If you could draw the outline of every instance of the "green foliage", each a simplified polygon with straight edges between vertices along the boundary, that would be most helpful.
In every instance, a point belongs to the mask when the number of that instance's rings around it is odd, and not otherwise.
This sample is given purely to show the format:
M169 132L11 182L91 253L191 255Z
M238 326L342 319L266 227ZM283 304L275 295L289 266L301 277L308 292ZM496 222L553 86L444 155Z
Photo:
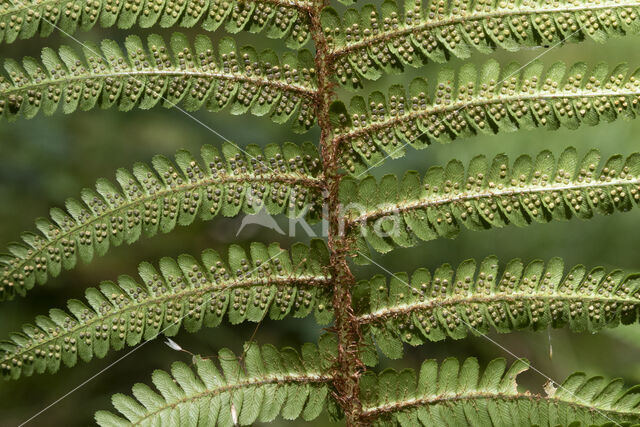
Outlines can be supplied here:
M640 388L623 391L622 383L574 373L561 385L547 384L546 395L517 391L516 376L529 366L520 359L507 370L505 360L493 360L482 373L476 359L424 362L420 371L370 370L379 363L377 349L390 358L401 358L404 345L499 332L567 327L579 333L639 322L640 310L640 274L578 266L565 273L563 261L509 261L500 271L496 257L407 274L374 277L356 284L348 262L367 259L369 245L380 253L442 237L454 238L463 226L472 230L582 218L631 210L640 200L640 154L611 157L600 167L600 154L592 149L580 160L574 148L567 148L556 161L550 152L518 157L510 167L506 155L474 157L466 169L458 159L429 169L423 179L414 171L377 179L364 173L391 158L403 157L407 144L417 149L466 137L540 127L553 130L635 118L640 108L640 70L631 73L626 65L555 64L545 70L540 61L502 66L492 59L478 69L470 62L456 72L442 67L432 84L423 78L351 98L348 108L337 96L334 82L358 90L365 82L433 61L441 63L500 48L511 51L640 33L640 3L634 0L478 1L459 0L391 1L338 12L320 0L89 0L85 2L0 0L0 42L10 43L59 30L68 35L100 25L121 28L176 27L249 32L287 40L285 53L237 46L235 40L197 34L193 43L177 32L166 42L159 35L127 37L122 46L113 40L84 44L81 54L68 47L44 48L41 59L7 60L0 81L0 115L9 120L98 108L147 109L158 106L264 116L302 133L319 124L320 143L265 145L202 147L201 161L180 150L173 161L161 156L116 173L117 185L104 179L36 222L38 233L25 233L0 256L0 300L10 299L114 247L202 220L262 212L326 222L327 240L293 244L288 253L277 244L230 245L226 259L206 249L199 260L187 255L140 264L138 280L125 275L86 290L86 300L69 299L66 310L54 309L0 343L0 373L6 380L50 372L166 335L220 325L226 316L231 324L314 315L319 324L333 323L316 345L306 343L299 352L248 342L240 356L220 349L218 363L193 355L194 371L181 361L152 375L157 391L138 383L131 398L118 393L112 400L119 415L102 411L95 414L99 425L247 425L282 418L313 420L326 408L331 419L346 418L348 425L586 425L640 423ZM312 38L316 53L301 49Z
M140 163L135 164L132 172L120 168L116 174L119 187L104 179L97 180L96 190L84 189L80 201L71 198L66 201L66 211L58 208L51 209L51 220L42 218L35 222L40 233L23 233L23 243L14 243L8 246L9 253L0 257L2 269L1 299L11 299L17 294L23 295L37 283L45 283L50 276L57 276L61 270L74 268L78 259L88 262L96 255L104 255L111 246L134 243L142 236L151 237L159 232L168 233L178 225L189 225L198 217L207 221L221 214L228 217L237 215L241 212L252 214L264 209L271 214L285 213L291 216L297 216L310 205L308 216L313 219L319 215L319 161L316 148L310 142L299 146L292 143L267 145L264 149L252 144L242 149L232 143L224 143L221 154L214 146L203 146L199 163L187 150L176 153L175 164L162 155L153 159L153 167Z
M183 255L177 259L163 258L157 268L147 262L139 266L140 281L127 276L121 276L117 282L103 282L98 289L89 287L85 293L87 303L75 299L68 301L68 312L57 309L51 310L49 316L38 316L33 324L24 325L21 333L12 334L9 341L0 342L0 371L4 378L16 379L23 375L58 371L61 365L74 366L78 360L89 361L95 356L103 358L110 349L117 350L156 338L160 333L172 337L183 327L191 333L203 327L217 327L226 315L233 325L246 321L258 322L267 317L280 320L290 314L296 317L305 317L315 309L316 319L321 323L327 323L331 318L331 296L327 289L330 279L325 270L328 260L328 254L323 241L315 240L310 248L300 244L293 245L290 254L277 244L252 243L248 254L240 246L234 245L229 248L228 263L214 250L204 250L200 262L191 256Z
M444 167L435 166L429 169L422 181L417 173L410 171L400 181L395 175L387 175L378 182L371 175L359 181L352 178L343 180L341 199L346 208L347 222L351 234L358 239L359 251L368 252L366 241L378 252L388 252L396 246L413 246L420 240L431 240L441 237L454 238L463 226L471 230L480 230L512 224L526 226L535 222L545 223L554 219L565 220L575 217L587 219L596 214L608 215L616 211L630 211L640 200L640 154L635 153L626 158L617 155L610 158L598 169L600 156L597 150L591 150L580 161L574 148L567 148L556 161L550 152L544 151L533 159L526 155L520 156L509 169L507 155L497 155L491 163L483 156L476 156L465 170L461 162L453 160Z
M48 115L60 108L66 113L98 107L105 108L115 107L122 111L128 111L135 107L148 109L160 104L166 107L173 107L179 104L189 112L204 107L213 112L229 107L232 114L242 114L250 111L257 116L269 115L277 124L292 120L295 131L304 131L314 124L314 108L311 101L315 92L313 57L306 49L295 54L288 52L280 58L270 49L259 54L253 47L247 46L238 49L233 38L222 38L215 52L210 37L198 36L193 47L182 33L174 33L168 45L157 35L149 36L146 49L139 36L129 36L125 42L126 53L112 40L104 40L100 48L90 44L83 44L84 61L74 49L64 46L57 53L48 47L42 51L42 62L26 57L21 64L10 59L4 62L9 78L0 77L0 115L10 119L19 116L32 118L41 110Z
M332 54L336 59L334 66L335 76L341 84L356 87L362 87L362 79L377 79L386 73L402 73L405 67L420 67L429 61L441 63L452 57L467 58L476 50L483 53L491 53L496 47L512 51L528 47L555 47L560 43L581 41L588 37L602 43L609 37L640 33L640 4L633 0L611 1L521 1L511 0L497 3L484 1L456 0L404 1L404 17L399 2L385 0L379 10L374 5L365 5L360 10L348 9L341 17L330 7L323 11L323 26Z
M199 358L195 360L195 373L185 364L179 361L173 364L171 374L158 370L153 373L152 380L160 394L144 384L136 384L133 388L134 398L121 394L114 395L112 400L115 407L125 418L103 411L96 413L96 420L100 426L120 426L133 424L156 425L217 425L221 426L250 425L257 421L268 422L280 415L285 419L292 420L301 417L305 420L313 420L319 415L329 397L329 383L332 378L327 374L336 345L329 338L320 341L319 348L312 344L304 344L300 354L290 347L279 350L270 345L246 344L246 353L237 358L229 349L219 350L218 358L221 370L211 360Z
M398 273L392 276L388 285L382 275L360 283L356 292L360 297L356 307L358 320L364 325L363 334L370 334L367 340L372 345L374 340L386 356L397 359L402 356L402 342L416 345L448 338L461 339L469 334L483 335L494 329L503 334L524 329L537 331L568 326L574 332L596 332L604 328L637 322L640 314L640 273L628 274L620 270L608 271L601 267L588 269L581 265L575 266L565 273L563 260L555 258L546 263L538 259L527 264L516 258L499 269L497 257L488 257L477 265L475 260L464 261L455 269L447 263L431 273L428 269L418 269L410 277L405 273ZM375 358L369 362L375 364Z
M332 119L337 131L334 141L345 146L344 165L352 173L360 173L368 167L378 166L389 157L394 158L403 157L407 146L422 150L433 142L446 143L456 139L475 135L541 127L552 129L563 127L574 129L582 124L593 125L621 118L635 118L640 106L640 70L631 73L624 64L610 70L606 64L600 64L590 71L584 63L576 63L568 69L564 63L556 63L544 72L542 63L535 61L523 67L513 62L502 70L497 62L489 61L478 71L473 64L465 64L458 73L445 69L440 72L431 89L424 79L418 78L412 81L407 90L401 85L391 86L386 97L377 91L370 94L367 101L361 96L354 96L348 109L339 101L332 106Z
M462 426L565 425L590 425L638 423L640 419L640 410L637 405L640 398L639 391L636 387L625 391L621 380L606 381L601 377L588 377L581 372L569 376L561 385L548 384L545 395L517 391L516 375L528 369L528 361L517 360L507 371L505 359L496 359L489 363L481 375L478 360L469 357L460 365L457 359L449 358L439 366L435 360L425 360L417 376L413 370L396 371L387 369L379 374L367 373L362 379L362 398L364 416L374 421L373 425L430 426L437 425Z
M307 10L310 6L307 1L296 1L267 0L255 1L191 0L187 1L175 0L156 0L152 1L132 0L121 1L105 0L92 0L82 4L60 0L52 0L45 2L30 0L4 0L0 11L0 41L11 43L18 39L28 39L38 34L44 38L57 29L67 35L71 35L79 28L86 31L99 24L102 28L116 26L120 29L127 29L137 25L143 28L149 28L157 25L168 28L177 26L187 28L198 26L207 31L216 31L222 24L227 32L236 33L245 30L254 33L264 32L270 38L286 38L286 45L295 49L305 44L310 38Z

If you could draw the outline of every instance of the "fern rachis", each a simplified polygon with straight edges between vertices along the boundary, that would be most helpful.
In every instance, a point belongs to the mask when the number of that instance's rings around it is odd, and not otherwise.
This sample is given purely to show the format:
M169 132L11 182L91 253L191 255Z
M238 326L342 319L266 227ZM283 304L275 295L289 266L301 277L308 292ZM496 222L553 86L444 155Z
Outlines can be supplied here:
M557 63L547 68L540 61L502 66L494 60L465 64L455 71L438 64L500 49L511 51L593 39L599 42L640 32L640 4L632 0L594 1L391 1L337 11L324 1L113 0L21 2L10 0L0 5L0 41L11 43L60 29L68 34L96 27L139 28L193 28L197 35L149 36L145 42L134 33L118 42L43 49L42 59L7 60L0 81L0 116L10 120L99 108L148 109L159 106L265 116L300 133L319 127L318 143L203 146L200 159L181 149L173 161L161 156L115 173L117 185L104 179L36 222L37 232L23 233L1 258L0 299L10 300L114 247L204 220L258 213L325 222L328 236L284 250L277 244L229 245L226 257L207 249L199 259L187 255L140 264L138 280L125 275L86 290L84 300L70 299L66 310L54 309L0 343L0 374L9 379L59 370L164 335L219 326L226 318L230 324L313 315L319 324L332 323L315 344L283 348L247 342L240 353L221 348L215 361L194 355L191 368L180 361L151 375L157 391L138 383L131 397L116 393L112 401L119 414L97 411L95 420L102 425L247 425L282 418L312 420L323 412L350 425L589 425L640 423L638 389L577 373L539 393L518 391L516 377L529 366L523 359L508 366L501 358L482 365L475 359L426 360L417 371L375 370L380 356L402 358L405 342L411 346L487 333L556 328L593 332L639 322L640 288L637 273L579 265L565 271L563 260L512 260L502 265L495 257L403 273L357 281L350 263L368 263L369 246L380 253L458 234L464 228L474 231L631 211L640 201L640 155L613 156L602 163L598 150L567 147L556 159L550 151L515 158L475 156L466 166L457 160L429 168L423 177L414 171L375 178L368 170L405 154L408 145L419 149L472 136L544 127L551 130L636 118L640 104L640 73L623 66ZM418 78L377 91L345 97L338 89L359 90L385 74L401 74L406 67L438 67L435 81ZM284 53L238 46L233 37L216 37L221 31L255 33L284 41ZM313 43L314 53L302 47Z

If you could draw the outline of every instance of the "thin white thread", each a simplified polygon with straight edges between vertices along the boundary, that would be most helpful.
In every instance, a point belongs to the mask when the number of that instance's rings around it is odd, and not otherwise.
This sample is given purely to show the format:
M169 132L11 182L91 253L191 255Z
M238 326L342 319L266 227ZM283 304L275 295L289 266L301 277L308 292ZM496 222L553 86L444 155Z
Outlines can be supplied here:
M155 340L162 333L179 322L188 315L184 315L171 325L159 332L156 337L139 345L86 380L19 425L19 427L23 426L67 397L145 345ZM187 112L176 104L171 102L172 106L208 130L235 147L253 159L258 160L253 156L221 134L202 122L191 114ZM504 82L508 78L517 73L536 60L550 52L572 36L583 29L580 28L544 52L537 56L509 75L504 78L500 83ZM40 18L44 21L47 22L59 31L80 45L84 47L93 53L105 59L103 55L95 51L55 24L45 18ZM427 132L421 132L417 137L406 143L364 171L357 175L358 178L390 157ZM480 335L487 339L514 357L518 358L517 356L489 337L484 334ZM411 286L365 255L360 253L376 265L398 279L403 283L411 288ZM561 386L555 381L534 367L535 366L529 366L535 371L550 381ZM617 425L619 424L596 409L603 416ZM17 1L28 10L34 10L20 1ZM160 99L169 102L167 99L161 96ZM209 302L207 299L200 307ZM273 172L274 172L268 165L264 165ZM461 108L453 112L457 112L465 108ZM271 261L276 255L267 261ZM468 326L475 330L470 324ZM137 79L136 82L141 83Z
M182 113L209 131L232 145L253 160L258 160L258 159L236 144L191 114L180 107L175 103L170 101L161 95L159 98L171 104L173 108L175 108ZM48 23L63 34L91 52L108 62L108 59L101 53L96 51L76 38L71 34L67 32L52 22L44 18L40 18L44 21ZM34 11L33 8L21 1L17 0L17 2L28 10ZM123 73L123 75L128 75L136 81L136 83L144 83L131 75L131 73ZM261 162L267 168L272 172L276 173L270 166L265 163Z
M481 337L486 339L501 349L508 354L517 359L523 359L487 335L482 333L463 319L461 318L461 322L478 334ZM411 289L415 290L423 296L427 296L422 291L412 286L401 278L370 258L360 251L358 251L359 254L390 275ZM529 367L544 378L568 393L573 397L579 397L572 392L564 387L558 382L554 380L531 364L529 364ZM593 410L617 426L622 426L619 423L607 416L607 414L597 409ZM441 306L441 303L437 303L432 307L436 308Z
M71 390L41 410L17 426L22 427L46 411L51 408L82 387L127 357L147 344L154 341L164 333L168 329L176 325L189 315L189 313L187 313L162 330L153 338L144 342L139 344L118 359L87 379ZM267 263L269 262L286 251L281 248L281 251L262 263ZM213 291L206 301L204 301L199 307L201 309L211 301ZM254 269L244 275L249 275L261 267L255 267ZM265 317L267 313L265 310Z
M580 26L578 29L543 52L532 59L510 74L506 76L496 84L501 84L509 78L523 70L526 67L562 44L571 37L581 31L583 30ZM388 154L380 160L356 176L357 179L372 169L378 166L398 152L402 150L416 140L426 133L426 130L414 138L403 144L395 150ZM451 113L456 113L464 109L464 105ZM437 125L441 123L443 119L440 119L434 123Z

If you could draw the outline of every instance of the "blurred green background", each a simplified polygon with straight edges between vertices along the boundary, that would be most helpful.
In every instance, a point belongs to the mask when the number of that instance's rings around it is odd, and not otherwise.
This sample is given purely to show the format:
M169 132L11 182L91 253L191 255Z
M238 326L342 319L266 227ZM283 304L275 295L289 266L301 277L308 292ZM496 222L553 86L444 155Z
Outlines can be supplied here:
M136 161L149 162L154 154L170 155L183 148L197 152L203 144L221 144L222 138L180 111L160 109L120 113L114 110L83 112L0 124L0 242L14 242L22 231L33 230L33 219L47 215L50 207L63 205L66 198L77 197L83 187L92 186L98 177L113 179L116 168L129 167ZM385 256L375 255L375 261L392 271L407 271L496 254L503 260L563 257L568 265L580 263L640 271L639 209L629 213L519 228L515 226L475 233L464 230L457 239L432 241L411 249L401 249ZM408 349L404 361L383 360L382 366L418 367L422 359L474 355L485 361L498 357L527 357L542 374L559 381L577 369L612 377L621 376L629 383L640 383L640 327L630 326L612 333L572 334L560 329L545 333L517 333L430 344L416 349ZM113 248L107 256L79 266L31 292L28 298L3 303L0 313L0 338L4 338L24 324L53 307L64 307L67 299L81 297L85 288L124 274L135 275L138 263L186 253L197 254L205 248L224 249L230 242L279 241L287 248L292 241L272 231L249 226L236 238L241 218L203 222L127 246ZM582 154L590 148L599 148L604 155L634 153L640 141L640 120L551 132L539 130L472 138L430 148L387 163L373 172L378 175L414 169L423 172L454 157L466 162L478 153L490 156L505 152L513 158L522 153L533 155L546 148L557 154L571 144ZM148 382L153 369L167 369L176 358L189 362L188 355L172 351L157 338L117 363L30 421L33 426L91 424L94 410L110 408L110 396L117 392L128 392L135 381ZM62 372L0 383L0 425L21 424L125 354L124 350ZM508 53L500 50L493 56L505 65L513 60L523 63L539 56L544 63L584 61L592 65L603 60L613 65L627 60L632 68L640 66L639 37L629 37L599 45L592 42ZM202 111L193 116L238 145L317 140L317 128L304 135L294 135L284 126L273 125L267 119ZM211 356L224 346L241 353L243 342L252 338L254 323L232 328L228 325L191 334L183 332L173 339L192 352ZM310 318L302 320L264 321L256 332L257 342L296 347L303 342L316 340L323 330ZM78 45L76 41L57 33L46 40L36 39L0 47L1 57L38 56L42 46ZM392 76L368 85L363 94L420 75L433 77L440 65L430 64L422 70L407 70L404 76ZM79 40L99 41L103 36L122 40L126 34L108 29L76 34ZM259 49L282 43L243 33L235 38ZM539 391L547 379L531 370L520 377L522 384ZM359 279L383 272L375 266L353 268ZM488 56L476 54L469 60L481 64ZM339 91L339 96L346 101L350 93ZM328 422L325 416L314 424L323 425ZM453 60L450 65L457 68L463 61ZM275 425L296 425L278 420ZM150 32L135 30L140 36ZM284 218L278 218L286 229Z

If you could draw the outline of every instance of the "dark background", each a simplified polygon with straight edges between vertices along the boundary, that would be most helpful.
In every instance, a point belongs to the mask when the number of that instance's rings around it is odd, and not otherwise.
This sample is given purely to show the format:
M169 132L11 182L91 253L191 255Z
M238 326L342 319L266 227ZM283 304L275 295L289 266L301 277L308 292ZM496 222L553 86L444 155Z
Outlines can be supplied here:
M154 154L171 155L182 147L197 153L203 144L221 144L222 139L180 111L157 108L150 111L117 112L99 110L25 120L0 125L0 242L16 241L21 231L34 230L33 219L47 215L50 207L63 205L67 197L78 197L82 188L92 186L98 177L114 178L115 170L138 161L149 162ZM383 256L377 254L374 259L390 271L412 271L420 267L433 268L446 261L455 265L465 259L496 254L503 262L516 257L527 261L538 258L564 257L567 266L580 263L590 266L602 265L640 271L640 248L638 244L640 209L629 213L519 228L514 226L475 233L463 230L457 239L433 241ZM485 361L498 357L527 357L542 374L559 381L577 369L610 377L623 376L629 385L640 382L640 327L633 326L595 335L553 330L550 334L520 332L507 335L490 334L489 339L480 337L430 344L408 351L404 361L383 361L383 366L418 368L422 359L474 355ZM224 249L230 242L279 241L287 248L292 241L274 232L250 226L235 238L241 219L220 219L200 223L130 245L112 248L106 256L62 274L23 298L3 303L0 312L0 339L54 307L64 307L67 299L81 297L85 288L124 274L135 275L140 262L183 253L197 254L205 248ZM534 155L546 148L558 155L567 145L574 145L582 155L590 148L600 148L603 157L618 153L627 155L639 149L640 121L620 121L600 126L550 132L541 130L477 137L430 148L387 163L373 172L377 175L415 169L423 172L454 157L466 162L478 153L492 156L505 152L513 159L520 153ZM157 339L142 347L31 421L28 425L85 425L91 423L94 410L111 408L109 398L115 392L128 392L135 381L149 382L153 369L167 369L176 358L188 362L188 355L174 352ZM127 350L109 353L104 359L80 364L74 368L0 384L0 425L16 425L25 421L125 354ZM513 60L523 63L537 56L547 65L559 60L611 63L629 61L632 69L640 66L640 55L637 50L640 37L629 37L599 45L593 42L509 53L500 50L493 56L504 65ZM263 118L200 111L194 117L241 146L251 143L264 144L318 139L317 129L300 136ZM251 338L256 324L233 327L226 324L216 329L203 329L197 334L182 332L173 339L192 352L211 356L224 346L241 353L243 342ZM303 320L263 321L256 334L258 342L298 347L301 342L316 340L322 330L311 317ZM42 46L78 45L75 41L56 33L46 40L35 39L0 47L1 57L37 56ZM440 65L433 63L418 71L408 69L405 77L393 76L368 85L364 93L421 75L432 78ZM124 34L107 29L75 34L79 40L96 40L108 36L122 41ZM538 391L547 379L531 370L521 376L521 384ZM259 36L242 34L236 38L259 48L282 44ZM376 266L354 268L359 279L382 273ZM489 57L475 53L470 60L479 64ZM339 91L340 98L347 100L350 93ZM464 62L456 59L450 63L455 68ZM299 424L277 420L275 425ZM315 423L319 426L327 422L324 416ZM142 36L150 32L133 30ZM286 229L284 218L277 218ZM223 32L211 35L219 39Z

